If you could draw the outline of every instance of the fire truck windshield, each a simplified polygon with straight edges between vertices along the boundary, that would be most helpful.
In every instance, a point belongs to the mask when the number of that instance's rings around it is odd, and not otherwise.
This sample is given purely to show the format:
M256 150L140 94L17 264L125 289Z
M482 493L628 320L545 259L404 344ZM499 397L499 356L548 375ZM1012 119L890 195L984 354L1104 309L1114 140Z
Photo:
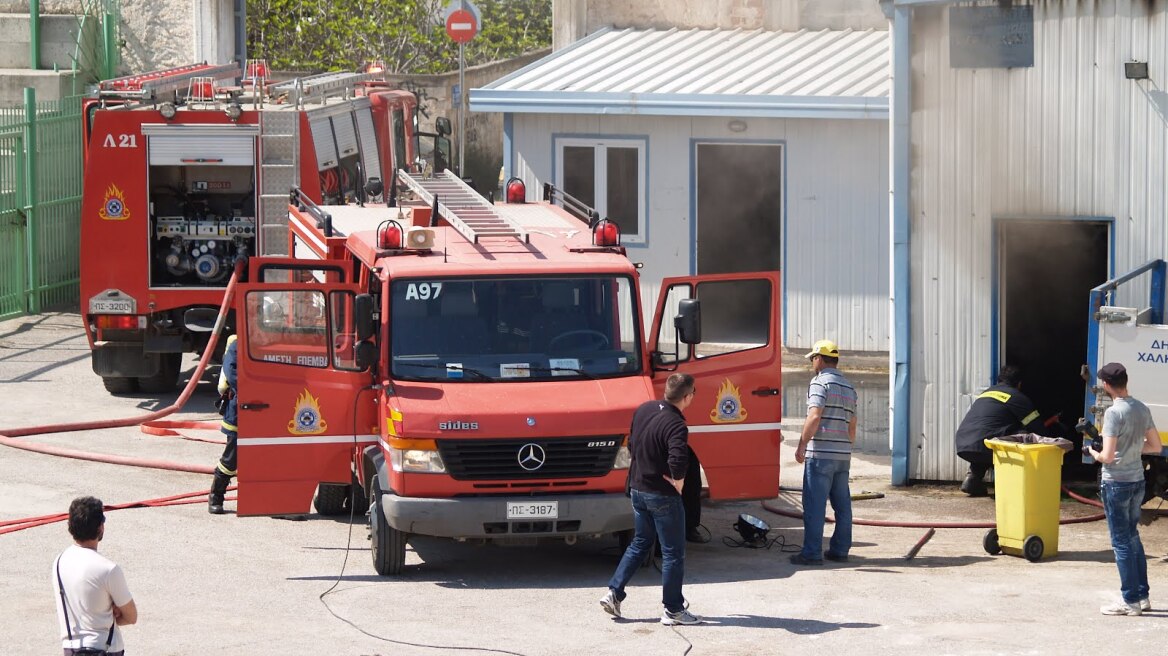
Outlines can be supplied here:
M632 282L628 276L584 276L576 277L441 278L396 280L392 284L389 324L393 378L411 380L470 382L596 378L637 374L641 369L641 341Z

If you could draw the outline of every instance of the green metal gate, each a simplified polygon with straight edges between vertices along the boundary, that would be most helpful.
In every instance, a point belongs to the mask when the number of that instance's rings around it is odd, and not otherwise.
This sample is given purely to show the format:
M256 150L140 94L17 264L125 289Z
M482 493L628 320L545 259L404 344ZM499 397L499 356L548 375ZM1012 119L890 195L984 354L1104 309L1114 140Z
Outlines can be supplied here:
M37 103L33 89L25 88L24 107L0 109L0 320L77 302L79 273L79 238L82 177L81 96Z

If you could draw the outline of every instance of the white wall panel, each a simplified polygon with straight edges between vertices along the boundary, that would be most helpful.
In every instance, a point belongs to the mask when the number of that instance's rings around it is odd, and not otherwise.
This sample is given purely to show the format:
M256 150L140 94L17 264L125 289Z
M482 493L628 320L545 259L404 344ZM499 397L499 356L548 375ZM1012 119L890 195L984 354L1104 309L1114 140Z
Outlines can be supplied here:
M640 284L648 322L662 278L690 273L692 254L690 223L693 215L691 188L695 141L716 143L723 140L781 143L785 149L785 259L782 270L787 294L787 331L783 343L800 350L826 335L835 339L845 351L888 351L888 133L885 121L750 118L746 133L729 132L727 119L585 115L517 114L513 116L514 175L523 177L531 191L545 181L554 181L552 144L554 137L575 135L648 137L648 239L644 247L629 247L629 258L645 263Z
M1034 2L1034 67L1016 69L951 69L947 8L917 8L913 22L911 348L912 368L909 476L915 479L958 480L966 467L954 454L953 435L972 394L978 393L991 377L992 222L995 217L1090 216L1115 217L1115 274L1123 273L1146 261L1168 255L1166 232L1168 135L1168 97L1158 91L1168 83L1168 4L1162 2L1108 1ZM1124 60L1149 61L1152 81L1125 80ZM1146 302L1146 286L1119 298L1122 302Z

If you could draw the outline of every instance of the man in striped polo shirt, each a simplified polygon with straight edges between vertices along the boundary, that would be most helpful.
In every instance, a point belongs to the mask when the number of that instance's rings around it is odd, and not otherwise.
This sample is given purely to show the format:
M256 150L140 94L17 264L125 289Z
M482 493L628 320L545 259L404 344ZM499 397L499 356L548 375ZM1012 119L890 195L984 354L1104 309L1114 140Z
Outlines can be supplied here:
M819 340L807 355L816 373L809 386L807 397L808 411L795 456L797 462L804 464L803 493L804 536L802 551L791 556L790 561L797 565L822 565L824 558L839 562L847 561L852 541L852 514L849 481L851 451L855 440L857 423L856 414L857 395L853 387L837 368L840 350L831 340ZM822 546L827 504L830 499L836 524L827 552L823 552Z

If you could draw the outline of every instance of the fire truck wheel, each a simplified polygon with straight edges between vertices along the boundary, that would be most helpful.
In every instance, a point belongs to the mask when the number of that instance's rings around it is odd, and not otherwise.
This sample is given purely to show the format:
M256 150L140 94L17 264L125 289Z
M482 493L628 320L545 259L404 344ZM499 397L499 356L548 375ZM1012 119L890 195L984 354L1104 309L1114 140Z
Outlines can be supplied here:
M136 380L141 391L149 393L165 393L174 391L180 374L182 353L160 353L159 358L159 369L154 375L147 377L141 377Z
M124 377L102 377L104 388L111 394L115 395L132 393L137 390L137 379Z
M313 503L314 507L319 514L327 516L344 514L347 509L345 503L349 495L349 486L340 484L320 483Z
M388 525L381 508L381 499L382 493L378 483L374 480L373 487L373 495L376 502L370 514L371 530L371 551L375 569L380 576L394 576L400 574L404 564L407 539L408 535Z

